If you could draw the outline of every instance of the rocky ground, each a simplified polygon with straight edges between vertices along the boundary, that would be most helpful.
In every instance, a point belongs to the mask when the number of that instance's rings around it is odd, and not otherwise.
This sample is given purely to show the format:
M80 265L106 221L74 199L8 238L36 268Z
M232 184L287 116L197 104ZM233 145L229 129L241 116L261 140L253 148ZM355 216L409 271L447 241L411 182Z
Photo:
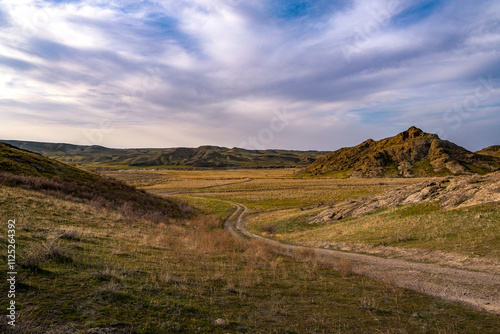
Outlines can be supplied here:
M404 187L381 194L344 202L327 209L311 219L310 218L309 224L324 224L340 220L349 217L357 217L381 208L386 208L394 206L416 203L439 201L444 209L458 208L494 202L500 202L500 171L483 176L475 175L471 176L449 177L437 178L417 184Z

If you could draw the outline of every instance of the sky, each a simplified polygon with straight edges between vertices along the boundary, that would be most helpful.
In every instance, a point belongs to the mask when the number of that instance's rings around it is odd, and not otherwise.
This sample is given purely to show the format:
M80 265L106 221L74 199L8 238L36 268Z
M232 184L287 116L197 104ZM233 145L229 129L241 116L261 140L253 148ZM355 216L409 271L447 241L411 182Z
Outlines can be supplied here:
M500 3L496 0L357 0L157 0L147 1L133 0L0 0L0 138L114 147L196 147L202 145L264 149L331 150L356 145L369 138L376 140L392 136L414 125L473 151L500 143Z

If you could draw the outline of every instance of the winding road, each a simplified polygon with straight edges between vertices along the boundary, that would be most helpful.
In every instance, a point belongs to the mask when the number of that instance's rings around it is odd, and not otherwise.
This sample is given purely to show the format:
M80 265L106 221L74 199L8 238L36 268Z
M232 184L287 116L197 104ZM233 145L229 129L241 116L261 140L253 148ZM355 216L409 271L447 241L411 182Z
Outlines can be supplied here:
M354 273L362 275L449 301L465 304L491 313L500 314L500 267L492 273L480 272L449 268L434 264L410 262L397 259L390 259L369 255L317 248L313 248L321 262L334 267L340 258L349 261ZM305 247L285 244L251 233L245 227L244 217L249 209L243 204L230 201L217 200L237 207L232 215L225 220L224 227L227 232L236 237L242 239L250 238L260 240L272 246L280 254L295 257L296 251Z

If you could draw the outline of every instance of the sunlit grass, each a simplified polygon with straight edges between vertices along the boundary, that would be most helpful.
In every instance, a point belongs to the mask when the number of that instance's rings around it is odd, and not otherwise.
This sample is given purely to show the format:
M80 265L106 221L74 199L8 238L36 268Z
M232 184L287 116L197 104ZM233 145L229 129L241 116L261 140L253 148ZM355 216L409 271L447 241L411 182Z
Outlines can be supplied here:
M274 237L279 240L293 243L319 240L333 242L367 243L375 245L418 248L438 250L472 256L482 256L496 258L500 258L500 212L497 204L489 204L466 208L447 210L443 210L438 203L426 203L424 204L413 204L400 207L384 209L358 218L351 218L325 225L310 225L306 222L318 211L305 214L296 210L291 211L287 216L286 212L264 213L250 217L249 224L251 230L256 231L264 224L273 224L278 232Z

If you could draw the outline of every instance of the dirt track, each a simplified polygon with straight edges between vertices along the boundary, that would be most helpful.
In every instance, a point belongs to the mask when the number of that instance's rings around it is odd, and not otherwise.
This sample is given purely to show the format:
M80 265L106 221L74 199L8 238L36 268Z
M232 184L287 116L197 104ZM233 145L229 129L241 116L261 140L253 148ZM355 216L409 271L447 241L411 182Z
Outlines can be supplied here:
M411 262L399 259L389 259L376 256L318 248L314 248L317 255L324 263L333 266L340 259L350 260L353 272L409 289L447 300L464 304L493 313L500 314L500 262L489 266L487 272L482 272L445 267L435 264ZM242 234L253 239L259 239L275 247L279 253L290 256L294 256L294 251L303 247L288 245L253 234L245 229L243 218L248 208L242 204L234 202L224 201L233 205L237 208L234 212L226 221L224 225L227 232L236 237L243 238ZM470 266L476 270L478 266ZM436 252L435 256L442 256Z

